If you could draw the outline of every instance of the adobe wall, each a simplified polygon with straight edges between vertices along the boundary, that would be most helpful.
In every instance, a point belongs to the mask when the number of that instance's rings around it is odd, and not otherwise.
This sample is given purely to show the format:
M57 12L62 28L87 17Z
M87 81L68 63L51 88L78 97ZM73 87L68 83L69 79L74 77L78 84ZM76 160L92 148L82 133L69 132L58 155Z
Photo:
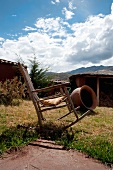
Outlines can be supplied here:
M17 74L17 67L11 64L5 63L0 63L0 81L4 82L6 79L13 79Z

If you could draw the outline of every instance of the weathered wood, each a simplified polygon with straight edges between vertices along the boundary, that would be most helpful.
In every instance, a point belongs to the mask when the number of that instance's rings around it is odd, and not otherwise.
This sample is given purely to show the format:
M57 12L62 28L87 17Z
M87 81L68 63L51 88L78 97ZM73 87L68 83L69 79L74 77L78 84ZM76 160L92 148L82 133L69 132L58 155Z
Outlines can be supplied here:
M99 77L97 77L97 104L99 107Z
M18 64L19 68L21 73L24 78L25 82L29 92L30 97L34 105L38 118L38 121L41 128L42 124L42 120L45 120L42 114L42 112L49 110L56 109L64 107L67 107L68 109L68 113L64 114L63 116L58 119L59 120L67 116L73 112L74 112L75 118L75 120L73 122L66 126L66 128L67 128L73 125L83 118L84 117L89 113L89 111L84 113L81 117L78 117L77 112L77 110L81 107L74 108L74 105L69 94L67 89L69 84L70 83L64 83L47 87L45 88L38 89L34 89L31 79L26 69L19 63ZM38 97L38 93L43 92L51 91L51 90L55 91L56 89L57 91L58 92L53 95L42 98L40 98ZM61 102L56 105L54 104L53 106L53 104L49 106L46 105L47 102L53 101L53 99L57 99L59 98L62 99ZM55 100L56 103L57 100ZM58 102L60 101L59 99Z
M74 105L72 101L68 92L66 89L66 87L64 87L64 89L68 99L72 109L77 119L78 119L78 117L75 107L74 109Z
M32 92L39 92L37 93L41 92L48 91L46 90L58 89L62 87L64 87L68 85L69 85L69 83L65 83L63 84L55 85L44 88L38 89L33 90Z
M90 111L92 110L89 110L87 111L81 116L79 118L72 122L68 125L63 128L64 130L70 127L82 119L87 115L92 112Z
M35 90L30 80L30 78L26 69L19 63L18 65L19 65L20 72L21 72L23 76L25 81L28 88L29 94L33 103L36 110L37 115L38 117L39 125L42 126L42 119L43 115L42 117L40 110L36 101L36 97L38 99L37 95L36 94L35 92L33 95L32 91Z

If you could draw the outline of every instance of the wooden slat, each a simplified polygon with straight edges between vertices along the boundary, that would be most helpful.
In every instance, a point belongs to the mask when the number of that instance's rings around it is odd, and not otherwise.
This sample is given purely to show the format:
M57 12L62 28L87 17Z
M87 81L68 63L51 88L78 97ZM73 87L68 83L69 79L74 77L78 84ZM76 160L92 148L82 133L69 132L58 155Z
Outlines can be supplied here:
M32 92L34 89L33 85L30 83L30 79L28 75L27 70L25 70L25 69L21 64L17 64L19 65L20 72L21 72L23 76L25 81L28 88L29 94L33 102L34 106L36 110L37 115L38 117L39 125L42 126L42 118L43 118L41 114L40 109L38 106L36 101L35 100L33 94L32 96ZM36 98L36 93L35 96Z
M67 128L73 125L86 116L89 112L90 111L85 112L82 116L78 117L77 110L77 109L81 107L78 106L77 108L74 108L74 105L72 101L68 92L67 88L69 85L69 83L65 83L52 86L51 86L44 88L38 89L34 89L31 79L26 69L19 63L18 65L21 73L23 76L29 92L29 94L36 110L36 112L37 114L40 127L42 126L42 120L44 120L42 113L43 112L49 110L56 109L64 107L67 107L68 109L68 113L64 114L65 115L60 118L59 119L63 118L67 116L73 112L74 112L75 118L76 119L64 128ZM64 96L66 97L62 103L62 104L47 107L46 105L44 108L44 104L41 103L41 100L46 99L53 99L58 97L59 96ZM59 89L59 93L49 96L46 97L41 99L38 97L38 93L41 92L45 92L51 90L49 91L53 90L57 90L58 91Z
M99 107L99 77L97 77L97 104Z
M39 92L37 93L41 92L54 89L59 89L61 87L65 87L63 86L69 85L69 83L67 84L66 82L65 84L61 84L47 87L46 88L36 89L31 92Z

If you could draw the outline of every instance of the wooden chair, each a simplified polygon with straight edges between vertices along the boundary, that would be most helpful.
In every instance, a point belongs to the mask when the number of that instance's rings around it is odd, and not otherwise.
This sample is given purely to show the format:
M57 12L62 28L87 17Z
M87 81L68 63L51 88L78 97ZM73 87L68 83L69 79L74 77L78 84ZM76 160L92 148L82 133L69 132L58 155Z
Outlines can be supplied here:
M75 116L75 120L68 125L65 126L65 128L67 128L73 125L83 118L84 117L90 112L90 110L86 111L82 116L78 117L77 110L79 107L74 108L74 106L67 89L67 87L69 84L70 83L65 83L51 86L44 88L38 89L34 89L33 85L31 81L31 79L26 69L22 64L18 63L18 66L21 73L23 77L29 92L30 97L33 103L36 110L36 111L38 118L39 125L40 127L42 126L42 122L44 119L42 112L46 111L47 110L55 109L65 107L69 108L68 109L68 113L65 114L61 117L57 119L59 120L67 116L73 112ZM38 95L39 93L51 91L56 91L54 90L58 91L53 95L42 98L39 98Z

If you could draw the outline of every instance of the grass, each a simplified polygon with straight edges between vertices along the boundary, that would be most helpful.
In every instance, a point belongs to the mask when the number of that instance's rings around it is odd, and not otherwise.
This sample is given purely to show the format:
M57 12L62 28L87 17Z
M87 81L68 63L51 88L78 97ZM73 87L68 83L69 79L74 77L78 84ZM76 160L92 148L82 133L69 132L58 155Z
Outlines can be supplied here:
M6 107L3 105L0 106L0 153L2 154L6 151L13 149L17 149L22 146L27 144L31 141L35 140L38 138L42 138L47 139L54 140L58 143L63 145L67 148L71 149L70 148L78 150L88 154L88 156L95 158L106 164L113 164L113 108L101 107L96 107L95 112L86 117L76 124L71 128L67 129L66 131L62 131L61 127L65 124L67 124L74 119L74 114L71 115L59 121L56 121L56 118L61 116L66 110L66 108L58 110L48 111L44 113L44 117L48 120L44 122L43 128L41 132L37 124L37 116L33 105L31 101L24 101L18 106L10 106ZM53 118L55 120L52 122Z

